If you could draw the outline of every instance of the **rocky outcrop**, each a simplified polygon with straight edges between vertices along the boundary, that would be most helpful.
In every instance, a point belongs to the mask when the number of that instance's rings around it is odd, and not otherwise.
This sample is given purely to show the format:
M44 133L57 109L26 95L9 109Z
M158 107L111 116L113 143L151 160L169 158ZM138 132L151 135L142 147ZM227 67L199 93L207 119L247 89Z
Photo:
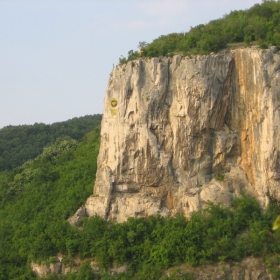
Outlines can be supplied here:
M52 274L61 274L62 272L62 264L59 262L57 262L49 264L40 264L33 262L32 261L30 265L32 270L37 276L42 277L47 277Z
M180 278L184 275L189 275L190 279L205 280L211 279L232 280L238 280L242 279L247 280L253 280L257 279L262 280L270 280L279 279L278 275L280 272L279 260L275 263L268 265L263 259L257 258L249 257L244 259L240 262L232 263L231 264L222 262L214 265L208 265L192 267L187 264L182 264L182 265L170 268L163 273L169 277L174 276ZM71 264L65 264L61 255L59 258L54 258L54 262L48 264L44 263L39 264L31 261L31 268L36 275L40 277L48 277L51 275L65 275L69 273L78 274L81 265L84 261L78 259L72 260ZM94 260L88 259L87 261L95 275L99 278L101 274L102 270ZM127 271L127 267L125 264L120 266L116 266L109 269L108 273L112 275L116 275ZM270 260L271 263L276 261ZM164 277L160 278L164 280Z
M89 197L84 207L86 214L90 216L96 214L104 218L121 222L132 216L143 216L159 214L165 216L180 212L187 216L192 212L201 208L208 201L230 204L234 195L238 195L242 190L257 197L263 206L267 205L270 195L280 199L280 64L280 56L272 50L262 50L255 48L245 48L204 56L184 57L141 59L113 68L109 81L104 103L104 112L101 131L101 145L98 160L98 167L93 196Z
M78 274L80 268L83 263L88 262L94 274L99 278L100 274L104 271L98 264L94 259L87 259L85 260L64 258L62 255L52 258L52 262L44 262L40 263L32 262L30 264L32 270L38 277L45 278L51 275L66 275L70 273L73 274ZM127 267L126 263L122 265L116 265L108 269L107 272L112 275L116 275L127 271Z
M166 271L166 274L169 276L176 275L179 279L183 274L192 275L193 279L200 280L207 280L211 279L222 280L242 280L240 279L249 280L270 280L279 279L279 265L274 265L273 268L268 266L264 261L265 260L250 257L244 259L240 262L231 264L222 262L214 265L207 265L203 266L191 267L185 264L178 267L172 268Z

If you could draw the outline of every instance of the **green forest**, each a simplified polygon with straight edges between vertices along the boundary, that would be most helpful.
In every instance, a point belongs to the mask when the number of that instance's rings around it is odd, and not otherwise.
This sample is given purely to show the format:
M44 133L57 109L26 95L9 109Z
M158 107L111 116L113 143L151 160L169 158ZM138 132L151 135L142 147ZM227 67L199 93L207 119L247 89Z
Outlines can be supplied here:
M35 279L29 264L30 260L41 260L49 258L59 252L65 253L70 256L78 234L77 229L69 226L67 218L75 212L92 192L96 169L96 161L99 148L99 127L88 133L79 141L69 137L59 138L50 146L44 148L43 152L37 157L10 171L1 171L0 177L0 279Z
M22 164L28 160L33 159L37 156L42 153L44 147L55 142L58 138L68 136L76 140L80 140L84 134L92 130L100 124L102 116L103 115L97 114L71 119L63 122L59 122L48 125L41 123L36 123L32 125L7 126L1 129L0 130L0 172L4 170L10 170Z
M233 11L219 19L213 20L205 24L201 24L191 28L187 33L174 33L161 36L150 43L140 42L138 47L142 50L141 57L152 57L167 56L171 57L177 53L184 56L191 55L203 55L229 48L237 44L244 43L243 46L256 44L263 48L267 48L270 43L280 48L280 1L268 0L263 0L261 4L256 4L248 10L243 10ZM139 59L140 55L138 51L129 50L127 57L120 57L119 61L121 64L131 60Z

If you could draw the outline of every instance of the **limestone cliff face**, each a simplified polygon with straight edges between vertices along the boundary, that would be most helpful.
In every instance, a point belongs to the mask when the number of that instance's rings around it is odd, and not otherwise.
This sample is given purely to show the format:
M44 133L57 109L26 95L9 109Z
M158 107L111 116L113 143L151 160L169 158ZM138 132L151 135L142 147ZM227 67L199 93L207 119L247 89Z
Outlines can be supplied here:
M180 212L187 216L193 211L200 209L208 201L230 203L233 196L239 194L241 190L256 196L263 205L267 204L270 195L280 198L280 56L271 50L262 50L251 48L247 48L204 56L143 59L114 67L110 77L104 103L104 112L101 133L101 145L98 160L98 170L93 194L87 201L83 209L87 215L96 215L121 222L132 216L142 216L158 214L165 216Z

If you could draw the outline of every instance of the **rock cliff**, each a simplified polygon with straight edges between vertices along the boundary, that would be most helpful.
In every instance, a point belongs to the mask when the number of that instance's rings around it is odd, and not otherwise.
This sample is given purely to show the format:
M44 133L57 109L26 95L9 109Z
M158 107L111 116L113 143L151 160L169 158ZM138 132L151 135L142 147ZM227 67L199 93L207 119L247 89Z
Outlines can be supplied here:
M192 212L201 208L208 201L230 204L234 195L238 195L242 190L257 197L263 206L267 205L270 195L280 199L280 57L273 48L266 50L254 48L245 48L204 56L163 58L143 59L116 66L111 73L104 102L104 112L101 131L101 145L98 160L98 167L94 192L80 212L90 216L96 214L104 218L121 222L132 216L142 216L159 214L165 216L180 212L187 216Z

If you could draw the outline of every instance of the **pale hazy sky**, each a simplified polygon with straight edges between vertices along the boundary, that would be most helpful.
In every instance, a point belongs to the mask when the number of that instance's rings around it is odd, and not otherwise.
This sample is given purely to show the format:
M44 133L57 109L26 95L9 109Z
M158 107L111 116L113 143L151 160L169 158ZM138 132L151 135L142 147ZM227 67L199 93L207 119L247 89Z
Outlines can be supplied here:
M0 128L9 125L31 124L43 122L47 124L66 120L75 117L94 114L103 112L103 101L109 76L113 66L117 64L121 55L127 56L128 51L137 49L139 41L150 42L160 36L175 32L186 32L193 26L206 23L211 20L219 18L233 10L247 9L257 3L261 3L261 0L0 0Z

